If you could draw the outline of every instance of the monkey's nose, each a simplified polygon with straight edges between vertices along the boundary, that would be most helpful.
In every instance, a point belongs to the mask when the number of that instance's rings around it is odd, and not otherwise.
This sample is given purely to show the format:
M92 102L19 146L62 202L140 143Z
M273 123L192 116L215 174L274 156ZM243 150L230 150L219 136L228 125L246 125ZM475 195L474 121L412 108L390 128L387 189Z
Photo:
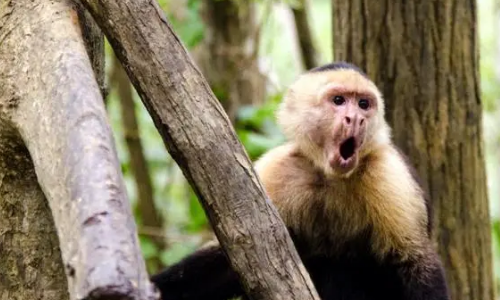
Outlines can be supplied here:
M344 126L348 127L352 127L352 126L356 127L360 127L364 125L365 118L358 116L345 116L344 119Z

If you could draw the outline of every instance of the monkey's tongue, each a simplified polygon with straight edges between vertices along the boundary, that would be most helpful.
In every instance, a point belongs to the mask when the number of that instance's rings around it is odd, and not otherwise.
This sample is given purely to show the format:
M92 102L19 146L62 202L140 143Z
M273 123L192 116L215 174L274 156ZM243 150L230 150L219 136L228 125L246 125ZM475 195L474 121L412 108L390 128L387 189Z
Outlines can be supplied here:
M342 159L347 160L352 157L355 153L356 147L356 142L354 137L350 137L343 142L341 143L339 151L342 158Z

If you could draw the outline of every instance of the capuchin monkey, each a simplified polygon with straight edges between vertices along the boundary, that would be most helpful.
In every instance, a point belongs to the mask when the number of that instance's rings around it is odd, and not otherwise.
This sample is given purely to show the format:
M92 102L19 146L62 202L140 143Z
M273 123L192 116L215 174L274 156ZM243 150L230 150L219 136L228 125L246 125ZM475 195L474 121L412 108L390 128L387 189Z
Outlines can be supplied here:
M441 262L431 242L431 208L409 164L391 141L390 129L384 118L384 103L381 93L372 81L357 67L348 63L338 62L313 69L302 75L289 89L277 113L277 120L288 139L287 143L269 151L256 162L255 167L269 197L277 208L285 224L321 298L326 300L449 300L449 295ZM236 273L232 269L219 244L203 248L151 278L159 289L163 300L223 300L245 295Z

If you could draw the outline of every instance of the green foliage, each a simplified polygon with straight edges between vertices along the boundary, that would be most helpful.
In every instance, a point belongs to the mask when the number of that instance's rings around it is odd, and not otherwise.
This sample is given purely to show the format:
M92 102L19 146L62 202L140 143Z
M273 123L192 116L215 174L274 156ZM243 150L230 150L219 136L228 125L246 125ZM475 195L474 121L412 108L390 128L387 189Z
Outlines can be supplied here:
M205 229L208 223L205 213L197 197L194 192L190 188L189 205L189 213L190 221L186 228L187 232L191 233L191 234L199 232L204 229Z
M170 247L165 251L164 251L160 254L160 258L163 264L168 266L177 262L187 255L191 253L196 249L198 245L197 244L189 243L174 243L168 246Z
M242 143L251 159L255 159L271 148L275 147L284 142L284 137L278 128L275 121L274 113L283 94L279 93L272 97L263 105L258 107L252 106L243 106L238 112L237 118L236 131Z
M500 65L498 27L499 21L498 17L499 9L495 0L480 0L478 3L478 13L480 53L480 75L481 99L484 106L484 116L483 118L485 142L485 147L488 187L488 192L490 203L490 210L492 218L492 236L494 260L494 269L498 287L497 290L500 290L500 189L498 185L500 178L500 172L498 166L500 159L500 137L499 124L500 108L499 104L500 92Z
M486 112L492 112L496 110L498 106L498 98L500 94L500 86L498 83L500 72L498 68L497 45L497 35L495 23L494 14L488 13L494 10L494 2L490 0L484 0L479 3L479 7L481 18L479 22L480 26L480 30L479 34L481 35L480 43L481 47L480 72L481 81L480 81L482 101L484 105Z
M154 243L151 238L150 238L146 236L139 236L140 245L141 249L144 259L148 260L149 259L158 256L160 252L160 250Z
M481 63L481 74L483 79L480 83L482 92L482 99L486 112L495 112L498 108L498 98L500 94L500 86L497 81L498 81L495 71L496 65L492 63L487 63L486 61Z
M204 25L199 14L201 1L197 0L187 0L187 4L180 19L174 12L169 9L173 4L173 1L179 1L177 0L164 0L159 3L166 13L173 28L176 33L187 48L191 49L203 40L204 32Z
M497 284L498 285L500 285L500 233L500 219L499 221L498 219L493 221L492 228L492 240L493 244L494 264L494 273L496 278ZM500 290L500 286L498 287Z

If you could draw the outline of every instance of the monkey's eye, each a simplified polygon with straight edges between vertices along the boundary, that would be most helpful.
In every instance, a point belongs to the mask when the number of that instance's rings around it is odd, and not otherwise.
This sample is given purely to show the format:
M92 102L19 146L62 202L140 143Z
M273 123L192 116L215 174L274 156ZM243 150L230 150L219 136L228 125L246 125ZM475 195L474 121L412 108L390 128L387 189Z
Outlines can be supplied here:
M358 103L359 107L364 110L366 110L370 107L370 103L369 100L365 99L360 99Z
M338 106L344 104L345 102L345 101L344 97L340 96L334 96L333 101L334 104Z

